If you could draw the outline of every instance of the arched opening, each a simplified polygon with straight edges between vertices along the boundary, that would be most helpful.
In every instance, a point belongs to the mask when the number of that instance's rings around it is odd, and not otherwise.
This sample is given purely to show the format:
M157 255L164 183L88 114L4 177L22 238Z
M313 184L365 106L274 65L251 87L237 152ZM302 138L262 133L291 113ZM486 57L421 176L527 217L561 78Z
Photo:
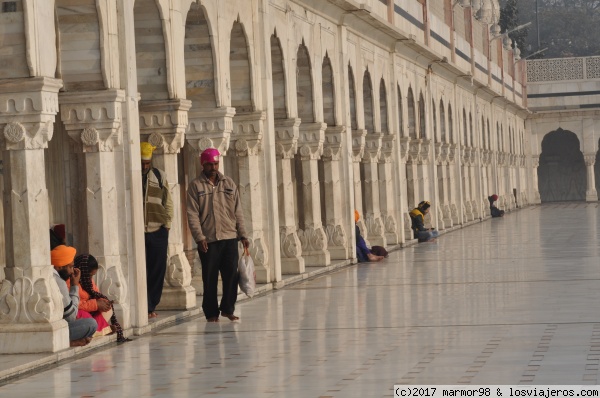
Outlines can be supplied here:
M404 128L403 107L403 102L401 90L399 85L397 85L398 111L398 115L399 127L398 125L399 136L402 137L404 136Z
M365 129L370 133L375 131L374 125L373 108L373 91L371 81L370 71L366 70L363 76L363 99L364 115L364 119Z
M574 133L560 129L549 133L543 138L538 173L539 190L542 202L567 201L585 201L586 187L586 168L578 137Z
M56 0L56 16L60 41L58 58L60 62L58 66L59 76L63 81L63 91L88 91L105 89L101 68L100 27L98 13L95 0ZM154 5L154 10L149 10L148 20L155 22L153 13L158 11ZM137 31L138 24L136 18L136 42L138 38L138 34L145 35L148 31ZM164 54L164 45L162 49ZM140 69L138 65L138 74Z
M242 24L236 21L233 25L231 33L230 48L230 54L229 58L230 64L231 94L231 106L235 108L237 115L254 111L252 99L252 87L251 72L248 48L246 36Z
M283 58L283 54L279 38L274 34L270 37L271 53L272 81L273 96L274 118L277 119L285 119L288 117L286 95L285 72Z
M444 105L442 100L440 100L439 108L440 116L440 141L445 143L447 142L446 129L446 121Z
M311 123L315 121L314 117L313 96L312 74L309 54L305 45L301 44L298 49L297 56L297 97L298 115L302 122L303 123Z
M192 105L193 109L213 109L217 107L215 87L215 76L213 54L213 48L208 24L202 7L197 3L192 3L186 18L184 46L184 51L186 82L186 98L192 101Z
M135 40L138 90L141 96L142 101L169 99L167 80L166 51L161 17L155 0L136 0L134 7Z
M470 147L475 147L474 133L474 129L473 120L471 112L469 112L469 123L470 141Z
M356 89L354 77L352 67L348 64L348 73L349 95L350 114L351 122L351 129L354 130L358 129L357 123L356 104Z
M433 138L435 142L439 142L439 139L437 127L437 119L435 102L432 99L432 117L433 121L432 130Z
M449 142L451 143L455 143L454 131L453 128L454 126L453 121L453 117L452 108L450 104L448 104L448 130Z
M385 134L389 133L388 122L388 114L387 99L387 95L385 83L383 77L380 82L380 88L379 92L380 96L380 108L381 128L381 132Z
M492 150L492 143L490 123L489 118L487 121L487 133L488 137L487 144L487 148L488 150Z
M407 100L408 120L409 138L413 139L417 138L416 123L416 114L414 96L411 88L409 87L407 95Z
M330 60L327 53L323 60L322 69L322 84L323 106L324 121L329 126L333 126L336 124L335 117L335 95L334 88L333 71Z
M419 138L427 138L426 131L426 121L425 116L426 112L425 107L425 102L422 94L420 94L419 101L419 109L418 107L419 115Z

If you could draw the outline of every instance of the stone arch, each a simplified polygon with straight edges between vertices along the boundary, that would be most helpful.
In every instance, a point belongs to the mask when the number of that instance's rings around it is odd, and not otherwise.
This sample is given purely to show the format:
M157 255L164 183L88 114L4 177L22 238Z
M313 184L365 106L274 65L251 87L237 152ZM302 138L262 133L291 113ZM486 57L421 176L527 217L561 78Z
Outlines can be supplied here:
M14 11L8 12L0 13L0 24L5 32L11 32L11 34L3 34L2 48L3 50L0 54L0 65L4 65L0 70L0 79L19 78L31 77L27 59L27 37L25 31L25 24L23 4L24 0L16 0L14 6Z
M284 119L288 117L287 105L285 64L284 62L283 53L280 41L275 32L270 38L272 77L273 101L273 110L275 119Z
M381 132L385 134L389 134L388 119L387 93L384 79L382 78L380 82L379 99L380 110L381 126Z
M374 117L373 92L370 73L367 69L363 76L363 97L364 119L364 125L365 129L369 132L375 132Z
M431 109L433 122L432 125L432 134L434 142L439 142L439 136L437 126L437 118L435 102L436 101L432 100L432 107Z
M298 117L301 119L302 123L311 123L315 121L312 76L312 71L310 57L307 49L303 42L299 47L297 53L297 95Z
M445 113L444 104L442 99L440 99L439 110L440 116L440 141L443 142L447 142L446 125L446 118Z
M160 11L155 0L136 0L134 7L134 16L136 51L136 58L138 85L138 89L142 100L155 100L168 99L169 95L167 79L167 66L166 62L167 58L163 27Z
M217 107L217 94L215 80L214 52L209 23L205 14L204 7L194 2L191 6L186 18L185 30L184 49L185 70L186 78L186 98L192 101L193 108L200 109L213 109Z
M426 114L425 103L424 98L422 93L420 93L419 100L418 112L419 118L419 138L427 138L426 129Z
M586 196L586 168L583 156L580 149L580 141L575 133L560 128L543 136L542 147L538 170L538 182L540 195L542 202L567 201L584 201Z
M448 130L449 142L451 143L455 143L454 130L454 124L452 108L451 104L448 104Z
M230 52L229 59L230 63L231 95L231 106L236 109L236 114L250 113L254 111L254 107L252 95L251 62L246 34L243 26L239 21L235 21L232 27L230 41Z
M328 126L332 126L336 125L335 112L335 94L334 75L330 59L326 52L322 65L322 85L323 107L323 111L324 121Z
M63 79L63 91L88 91L105 89L106 86L102 72L101 33L100 21L95 0L56 0L55 6L58 35L58 77Z
M466 111L463 107L463 146L468 146L468 128Z
M400 137L404 137L404 127L403 102L402 93L399 85L397 85L398 107L398 118L399 124L398 129Z
M416 113L414 97L413 92L411 87L409 87L407 95L408 124L409 136L412 140L417 138L416 123Z
M356 104L356 88L355 81L352 68L350 64L348 66L349 100L350 110L351 129L354 130L358 129L357 123Z

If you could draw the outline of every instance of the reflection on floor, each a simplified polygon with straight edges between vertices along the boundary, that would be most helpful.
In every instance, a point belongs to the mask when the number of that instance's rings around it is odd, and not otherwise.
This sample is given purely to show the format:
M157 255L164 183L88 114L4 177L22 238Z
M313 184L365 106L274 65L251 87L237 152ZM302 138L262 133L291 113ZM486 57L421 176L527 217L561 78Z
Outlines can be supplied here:
M600 343L600 318L598 314L600 271L599 207L595 204L570 203L531 207L442 236L436 243L419 245L392 253L385 262L347 268L239 305L237 312L243 320L233 323L226 320L210 325L202 319L193 320L1 387L0 396L15 397L45 396L128 397L194 397L215 394L224 397L391 397L393 384L593 384L599 381Z

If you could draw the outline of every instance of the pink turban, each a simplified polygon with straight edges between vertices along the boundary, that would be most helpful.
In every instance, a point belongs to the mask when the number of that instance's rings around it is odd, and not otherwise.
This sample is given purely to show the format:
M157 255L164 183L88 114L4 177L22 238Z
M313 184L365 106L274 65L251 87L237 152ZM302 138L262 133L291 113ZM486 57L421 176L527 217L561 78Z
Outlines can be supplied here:
M220 153L217 149L213 148L207 148L201 153L200 158L200 162L202 166L205 163L214 163L219 162L220 154Z

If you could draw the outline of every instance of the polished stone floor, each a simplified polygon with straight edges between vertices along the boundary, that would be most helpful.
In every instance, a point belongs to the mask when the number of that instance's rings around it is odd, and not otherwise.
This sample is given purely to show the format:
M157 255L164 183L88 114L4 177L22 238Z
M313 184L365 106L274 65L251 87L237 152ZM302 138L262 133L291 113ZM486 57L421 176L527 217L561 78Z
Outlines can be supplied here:
M237 310L243 321L207 324L202 318L179 324L121 346L116 346L0 387L1 397L192 397L216 395L226 397L391 397L393 384L597 384L600 378L600 241L598 233L600 211L597 204L567 203L532 207L508 214L504 219L490 220L441 236L436 243L421 244L395 252L382 263L354 266L240 304Z

